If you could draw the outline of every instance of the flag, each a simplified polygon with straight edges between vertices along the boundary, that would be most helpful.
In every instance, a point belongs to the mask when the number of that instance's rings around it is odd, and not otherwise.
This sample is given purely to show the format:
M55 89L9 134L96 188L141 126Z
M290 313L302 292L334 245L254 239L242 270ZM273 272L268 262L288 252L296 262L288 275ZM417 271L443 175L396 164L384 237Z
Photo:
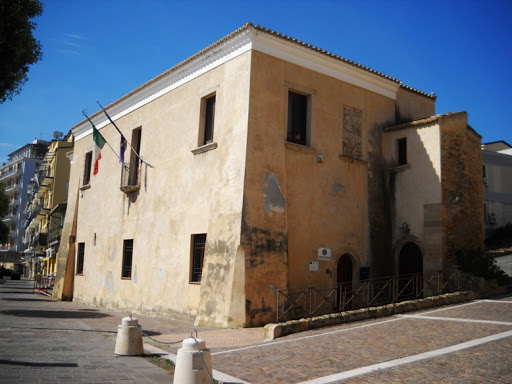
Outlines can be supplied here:
M122 133L121 132L120 149L120 162L123 163L124 163L124 155L127 145L127 141Z
M106 142L106 141L99 131L97 129L90 119L88 118L93 128L93 140L94 144L93 151L93 165L94 163L93 171L93 175L97 174L99 170L99 161L101 158L101 151Z
M107 112L98 101L97 103L103 111L109 120L119 133L121 135L120 144L120 152L119 157L120 163L124 163L124 155L127 145L127 141L122 133L115 123L108 114Z

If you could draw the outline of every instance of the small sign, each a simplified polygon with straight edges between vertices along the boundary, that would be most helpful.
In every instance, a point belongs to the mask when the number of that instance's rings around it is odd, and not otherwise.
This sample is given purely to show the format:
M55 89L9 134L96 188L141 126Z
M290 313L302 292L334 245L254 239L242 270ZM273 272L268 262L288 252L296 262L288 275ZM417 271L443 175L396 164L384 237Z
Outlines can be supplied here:
M329 248L319 248L318 251L318 259L321 260L331 260L331 249Z
M310 261L309 264L309 271L313 271L317 272L319 269L319 262L314 261Z

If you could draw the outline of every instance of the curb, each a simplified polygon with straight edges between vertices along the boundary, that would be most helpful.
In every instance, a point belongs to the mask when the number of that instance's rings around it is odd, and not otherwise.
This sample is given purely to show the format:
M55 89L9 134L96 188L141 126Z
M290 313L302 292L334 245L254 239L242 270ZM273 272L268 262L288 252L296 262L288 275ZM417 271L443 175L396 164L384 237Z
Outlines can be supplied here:
M478 295L472 291L451 293L420 299L400 302L377 307L373 307L356 310L330 314L316 317L293 320L282 323L273 323L265 325L264 329L265 335L265 341L269 341L291 334L324 327L352 322L377 318L408 312L464 302L473 300L478 298Z

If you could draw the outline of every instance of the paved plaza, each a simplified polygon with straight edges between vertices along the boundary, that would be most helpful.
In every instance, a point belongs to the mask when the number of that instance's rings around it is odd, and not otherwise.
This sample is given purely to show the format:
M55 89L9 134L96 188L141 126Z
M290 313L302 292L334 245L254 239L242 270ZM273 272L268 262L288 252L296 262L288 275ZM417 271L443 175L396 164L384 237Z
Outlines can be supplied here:
M211 351L215 377L227 383L427 383L512 383L512 295L495 299L471 301L467 303L321 329L287 336L271 342L263 342L263 328L231 330L196 327L189 323L136 315L143 329L154 340L144 339L146 353L167 354L173 358L181 344L162 344L181 340L190 336L191 329L197 329L199 337L204 339ZM117 357L114 353L117 328L127 313L93 307L72 302L55 302L44 296L32 293L31 280L8 281L0 287L0 383L157 383L172 382L173 378L163 370L141 357Z

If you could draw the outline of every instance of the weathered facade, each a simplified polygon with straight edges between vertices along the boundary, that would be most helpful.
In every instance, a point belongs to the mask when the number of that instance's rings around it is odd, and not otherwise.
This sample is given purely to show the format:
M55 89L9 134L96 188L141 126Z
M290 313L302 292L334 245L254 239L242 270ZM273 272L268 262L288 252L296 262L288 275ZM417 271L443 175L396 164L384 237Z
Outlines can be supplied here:
M460 170L450 166L447 172L441 169L452 150L445 137L458 136L468 170L477 165L480 137L467 127L465 117L451 128L451 117L435 116L436 128L424 128L425 119L435 115L435 97L402 85L398 80L259 26L248 24L108 106L107 110L132 146L125 154L125 164L120 166L117 154L104 146L97 175L91 176L92 128L87 120L72 128L75 138L66 221L62 237L71 239L69 249L61 245L55 295L88 303L163 316L193 318L197 323L224 326L253 326L275 320L275 290L314 286L325 288L344 282L399 273L399 247L411 243L418 246L430 271L448 266L444 260L452 244L449 231L456 231L447 197L460 186L450 184ZM409 170L397 172L392 146L404 131L410 137L406 151L410 158ZM118 143L121 136L100 111L90 117L109 144ZM417 163L409 147L413 143L426 149ZM475 233L483 232L483 223L473 221L465 223ZM399 235L402 222L410 223L408 237ZM436 183L425 190L423 172ZM475 201L482 196L477 193L466 198ZM419 121L406 127L398 124Z

